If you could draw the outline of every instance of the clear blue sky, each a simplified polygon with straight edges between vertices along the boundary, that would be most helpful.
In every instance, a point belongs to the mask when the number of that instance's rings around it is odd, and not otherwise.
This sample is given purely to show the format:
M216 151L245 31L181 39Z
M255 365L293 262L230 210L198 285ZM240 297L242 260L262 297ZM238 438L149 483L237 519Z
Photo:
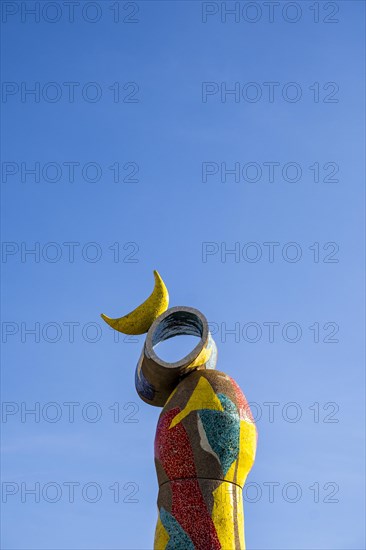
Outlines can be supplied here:
M38 23L27 11L35 2L3 2L3 123L7 138L3 144L3 309L3 455L2 548L7 549L120 549L151 550L156 517L157 485L153 461L153 438L159 411L139 401L134 388L134 370L144 338L114 343L112 333L99 319L100 312L119 317L143 301L153 287L152 269L159 269L170 291L171 304L198 307L212 324L219 353L218 368L237 379L258 418L258 456L248 479L245 512L248 549L348 550L364 548L364 490L363 245L363 78L364 2L282 2L270 12L267 3L238 2L240 12L226 17L218 2L151 2L126 3L106 2L75 5L74 23L66 5L43 2ZM40 407L39 420L24 410ZM39 487L39 501L25 490ZM70 502L71 482L76 483L74 501ZM74 402L74 423L68 418Z

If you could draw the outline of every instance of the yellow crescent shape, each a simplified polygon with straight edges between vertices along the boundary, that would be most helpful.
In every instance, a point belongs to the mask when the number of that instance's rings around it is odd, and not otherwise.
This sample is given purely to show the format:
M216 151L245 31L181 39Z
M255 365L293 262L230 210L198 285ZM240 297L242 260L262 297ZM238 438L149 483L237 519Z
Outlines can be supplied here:
M169 296L168 291L163 281L158 272L154 270L155 285L152 294L139 306L134 310L122 317L116 319L112 319L103 314L100 315L106 323L114 329L125 334L132 335L136 335L146 333L156 318L168 309L169 301Z

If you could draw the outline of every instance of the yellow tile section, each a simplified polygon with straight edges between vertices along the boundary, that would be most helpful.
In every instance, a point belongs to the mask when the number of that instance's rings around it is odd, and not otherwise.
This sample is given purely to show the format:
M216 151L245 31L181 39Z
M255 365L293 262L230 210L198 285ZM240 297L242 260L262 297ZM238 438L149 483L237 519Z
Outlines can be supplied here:
M234 519L233 497L232 492L233 486L227 483L221 483L212 493L214 500L212 514L212 518L222 549L229 550L235 550Z
M163 525L159 515L156 527L155 536L154 546L154 550L165 550L166 547L170 537Z
M253 464L255 459L257 439L256 429L254 423L243 420L240 423L240 448L238 460L237 483L242 486L243 486L247 476Z
M242 491L238 487L237 492L237 501L238 517L237 515L238 523L239 537L240 545L240 549L245 550L246 546L245 547L244 525L244 515L243 504Z
M236 484L236 478L235 474L237 462L237 460L235 460L231 465L224 478L226 481L235 482Z
M256 447L256 429L253 423L242 420L240 422L240 431L239 454L238 459L232 464L225 477L225 480L234 482L243 487L246 478L254 462ZM236 466L238 462L237 472L235 476Z
M216 395L212 387L205 377L202 376L193 392L184 409L173 418L169 427L171 429L184 419L189 413L195 410L208 409L222 411L224 410L219 399Z

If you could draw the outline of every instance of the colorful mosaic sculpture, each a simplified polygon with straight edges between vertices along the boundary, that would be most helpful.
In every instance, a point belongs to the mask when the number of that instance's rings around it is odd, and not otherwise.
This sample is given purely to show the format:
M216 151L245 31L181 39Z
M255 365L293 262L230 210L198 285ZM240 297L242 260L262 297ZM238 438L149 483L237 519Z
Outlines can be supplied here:
M136 388L139 395L147 404L163 407L158 423L155 439L155 462L159 485L158 506L158 519L155 534L154 550L245 550L242 489L255 458L257 434L254 422L247 402L237 383L230 377L222 372L214 370L216 363L216 346L210 334L205 317L196 309L184 307L168 308L167 290L162 305L154 304L155 314L149 310L149 319L156 317L148 331L143 351L136 369ZM188 356L174 363L167 363L158 357L154 349L160 342L181 334L196 335L201 341ZM116 318L116 330L121 330Z

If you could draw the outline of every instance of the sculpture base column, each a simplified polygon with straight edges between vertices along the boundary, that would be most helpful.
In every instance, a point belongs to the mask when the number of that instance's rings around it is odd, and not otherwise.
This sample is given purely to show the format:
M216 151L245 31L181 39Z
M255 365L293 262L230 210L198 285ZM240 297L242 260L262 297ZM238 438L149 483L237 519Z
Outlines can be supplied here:
M160 487L158 499L158 507L160 511L155 534L154 550L245 550L244 525L242 494L242 488L232 483L219 480L201 479L193 479L168 482Z
M220 371L197 370L183 378L168 400L159 418L155 440L155 461L159 485L158 509L159 515L155 539L155 550L245 550L242 490L246 477L254 461L257 435L256 430L246 399L234 380Z

